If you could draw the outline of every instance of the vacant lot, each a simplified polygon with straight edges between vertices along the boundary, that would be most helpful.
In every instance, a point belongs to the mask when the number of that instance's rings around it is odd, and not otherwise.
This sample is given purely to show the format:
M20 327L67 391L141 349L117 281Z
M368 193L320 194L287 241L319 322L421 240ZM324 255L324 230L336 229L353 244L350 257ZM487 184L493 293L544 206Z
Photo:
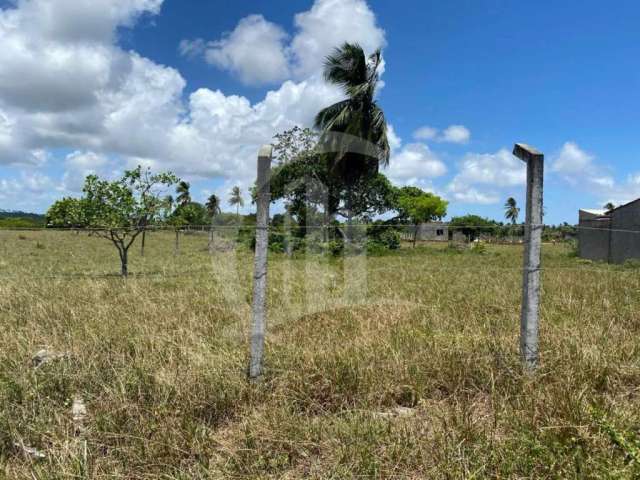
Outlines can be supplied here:
M144 259L139 256L139 243L132 247L131 277L125 281L112 274L120 271L116 251L107 241L67 232L0 232L0 478L60 478L203 479L242 478L633 478L640 475L640 279L640 269L586 263L571 257L567 246L545 246L541 324L541 367L535 376L522 373L518 359L521 246L488 247L485 253L456 253L439 246L424 246L366 259L366 276L348 260L346 289L343 259L271 255L266 379L256 386L246 382L252 253L221 250L209 256L206 235L183 236L180 256L176 257L171 233L150 234ZM80 398L88 410L80 428L73 422L71 408L74 398ZM32 356L44 348L65 355L34 368ZM35 447L45 458L26 453L24 447Z

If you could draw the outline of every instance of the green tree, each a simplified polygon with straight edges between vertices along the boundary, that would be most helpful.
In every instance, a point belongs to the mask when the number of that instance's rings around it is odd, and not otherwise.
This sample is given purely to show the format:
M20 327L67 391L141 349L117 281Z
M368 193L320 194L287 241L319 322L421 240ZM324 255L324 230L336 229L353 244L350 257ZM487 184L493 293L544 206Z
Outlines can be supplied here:
M66 197L55 202L48 210L46 214L46 222L48 226L59 228L82 228L86 226L86 221L85 214L81 200L69 197Z
M505 210L505 218L510 221L512 225L516 224L519 216L520 210L515 199L513 197L509 197L506 202L504 206Z
M207 224L209 220L209 215L205 206L197 202L191 202L184 204L180 204L173 212L170 218L170 224L177 227L200 226Z
M482 233L493 233L499 225L494 221L475 215L464 215L466 216L454 217L449 223L449 228L453 230L458 230L464 234L468 241L475 241Z
M306 232L305 227L310 216L318 217L320 206L324 213L319 218L325 227L325 234L334 216L339 214L347 218L359 217L366 221L391 209L393 205L394 188L383 174L377 173L360 176L348 184L333 172L330 156L319 153L317 134L310 130L296 127L275 136L274 154L277 164L271 175L271 194L273 200L284 199L288 213L298 224L297 234L304 236Z
M176 190L177 196L176 200L178 204L184 206L191 202L192 200L190 193L190 184L185 181L180 181L177 186Z
M422 190L416 187L408 186L398 189L395 200L395 208L398 213L398 219L409 222L414 226L413 247L415 247L418 232L420 224L437 220L441 220L447 213L448 202L433 194Z
M611 202L607 202L604 206L604 208L607 212L615 209L617 207Z
M157 221L166 205L166 199L162 195L166 189L178 182L178 178L171 173L152 174L149 169L144 170L139 166L133 170L126 171L120 179L113 181L104 180L95 175L91 175L86 178L83 190L84 195L80 200L87 227L95 230L96 235L111 241L117 250L121 261L121 273L125 278L128 274L128 252L138 235L144 231L146 226Z
M232 206L236 206L236 217L239 222L239 209L244 206L244 201L241 190L239 186L234 186L230 193L229 204Z
M344 183L348 193L352 191L352 186L363 177L377 174L380 165L386 166L389 162L390 150L387 134L387 126L384 113L375 100L375 95L379 79L379 70L382 60L380 49L367 58L362 48L356 44L345 43L334 51L325 61L324 76L328 82L341 87L347 98L320 111L316 116L315 125L321 132L321 151L333 153L326 154L331 172L339 182ZM349 224L353 216L353 198L347 194L346 209ZM329 182L327 186L331 187L337 182ZM330 192L329 197L335 196Z

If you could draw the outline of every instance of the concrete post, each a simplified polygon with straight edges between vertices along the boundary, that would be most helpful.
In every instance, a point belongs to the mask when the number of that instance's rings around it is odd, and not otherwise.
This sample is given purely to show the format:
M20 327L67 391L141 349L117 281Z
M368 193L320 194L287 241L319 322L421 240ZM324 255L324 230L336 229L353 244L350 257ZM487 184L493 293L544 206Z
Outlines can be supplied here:
M541 250L543 226L543 195L544 155L536 149L525 144L516 144L514 148L514 155L527 163L527 190L526 207L525 244L523 275L522 308L521 315L520 350L523 362L528 369L533 369L537 368L539 355L538 346Z
M254 275L253 300L253 313L250 352L249 379L254 380L261 376L263 367L263 357L265 338L267 287L268 225L269 221L270 189L270 177L272 154L272 149L271 145L265 145L259 151L257 167L257 218Z

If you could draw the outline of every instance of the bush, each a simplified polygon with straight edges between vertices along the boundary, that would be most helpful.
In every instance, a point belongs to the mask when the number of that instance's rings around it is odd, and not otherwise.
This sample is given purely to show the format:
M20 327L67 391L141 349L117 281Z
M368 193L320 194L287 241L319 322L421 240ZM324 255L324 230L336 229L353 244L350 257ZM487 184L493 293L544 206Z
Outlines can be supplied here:
M390 250L395 250L400 248L401 238L400 234L397 230L393 229L388 229L382 233L379 238L379 243L380 243Z
M344 250L344 242L341 240L334 240L327 243L327 250L331 255L336 256L341 255Z
M640 269L640 259L628 259L624 262L623 266L626 268L633 269Z

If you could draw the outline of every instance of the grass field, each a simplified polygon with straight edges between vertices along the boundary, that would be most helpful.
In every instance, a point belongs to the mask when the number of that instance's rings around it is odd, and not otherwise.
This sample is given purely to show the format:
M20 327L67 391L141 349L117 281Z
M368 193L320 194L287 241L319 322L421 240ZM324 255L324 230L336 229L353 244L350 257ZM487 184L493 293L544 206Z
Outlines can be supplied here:
M541 321L541 369L533 376L520 371L518 347L522 246L488 246L486 253L455 253L433 244L366 259L366 283L344 282L344 260L271 255L266 376L260 385L246 382L252 263L250 251L208 253L205 235L183 236L180 256L173 255L173 235L165 233L150 234L144 259L133 246L129 280L121 280L116 250L104 240L66 232L0 232L0 476L9 479L117 478L136 479L314 478L319 479L391 478L406 479L509 478L638 478L640 468L640 269L594 264L570 257L567 245L545 245ZM88 411L82 431L76 436L70 408L75 397L82 397ZM32 355L44 348L67 355L36 368L32 366ZM24 454L23 446L37 448L46 458Z

